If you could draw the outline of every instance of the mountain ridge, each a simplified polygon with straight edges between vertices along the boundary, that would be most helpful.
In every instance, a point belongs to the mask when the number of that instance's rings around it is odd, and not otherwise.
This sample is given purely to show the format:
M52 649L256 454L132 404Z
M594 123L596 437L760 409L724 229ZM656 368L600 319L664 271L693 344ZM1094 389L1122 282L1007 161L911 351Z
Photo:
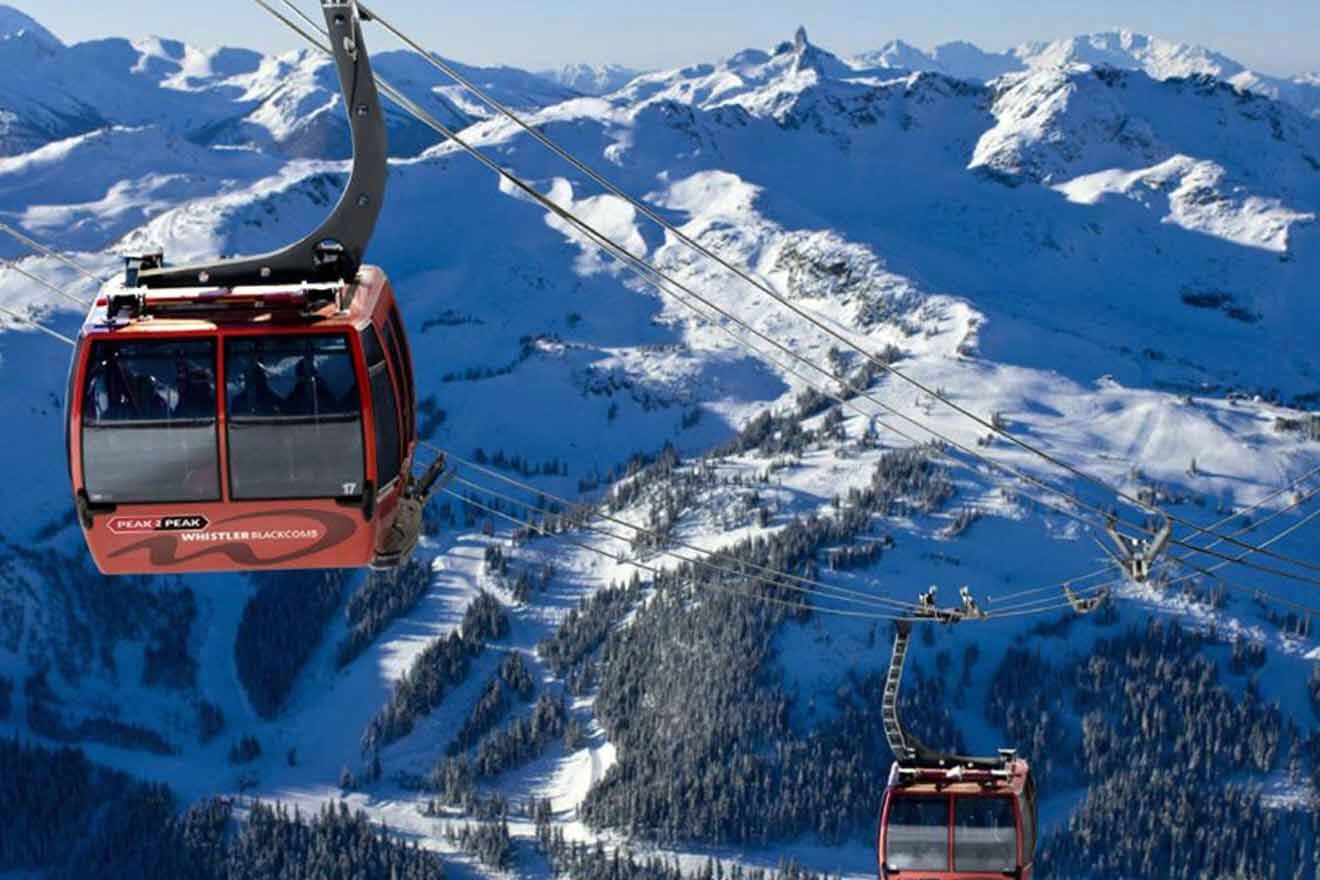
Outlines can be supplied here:
M645 71L619 64L608 64L568 63L557 68L537 71L537 75L585 95L598 96L614 92Z
M337 112L322 113L339 105L338 81L330 60L308 49L269 55L231 46L204 50L164 37L93 39L65 46L25 15L5 6L11 13L0 16L18 36L0 42L0 62L15 73L0 85L0 109L6 123L0 129L0 155L17 155L43 145L109 125L159 125L203 145L250 146L295 158L326 157L347 158L351 150L346 125ZM450 127L461 128L491 112L407 50L395 50L374 55L376 70ZM572 98L579 93L530 73L510 67L481 68L449 62L512 106L525 110ZM385 106L394 155L415 155L433 140L430 130L387 102Z
M63 48L63 43L51 32L30 16L14 7L0 3L0 39L7 40L29 39L52 49Z
M1004 52L990 52L964 41L940 44L928 52L896 39L880 49L855 54L852 60L860 67L878 66L912 70L928 70L971 81L985 82L1005 75L1078 64L1141 70L1157 80L1209 75L1248 90L1290 103L1311 115L1320 115L1320 83L1314 74L1300 73L1291 77L1268 76L1254 71L1221 53L1197 45L1181 43L1128 30L1091 33L1052 41L1026 42Z

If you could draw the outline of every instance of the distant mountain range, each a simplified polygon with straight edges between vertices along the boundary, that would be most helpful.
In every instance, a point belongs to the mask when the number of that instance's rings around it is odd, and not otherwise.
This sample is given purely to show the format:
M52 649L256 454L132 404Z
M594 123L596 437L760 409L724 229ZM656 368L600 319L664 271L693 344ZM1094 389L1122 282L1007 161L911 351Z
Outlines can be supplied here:
M602 95L615 91L643 71L615 64L597 65L580 63L566 65L554 70L539 71L541 77L586 95Z
M250 146L292 157L346 157L349 151L348 132L339 106L338 83L330 60L309 49L269 56L241 48L202 50L174 40L157 38L92 40L67 47L33 19L10 7L0 6L0 66L8 72L0 86L0 155L16 155L54 141L112 125L156 125L203 146ZM423 60L404 50L373 55L376 70L449 126L461 128L489 113ZM502 100L524 110L575 97L577 91L515 68L481 68L450 62ZM387 103L392 153L411 156L435 141L432 131Z
M1072 65L1105 66L1142 71L1157 80L1179 77L1210 76L1247 90L1291 103L1312 115L1320 114L1320 73L1304 73L1287 79L1254 72L1235 60L1209 49L1122 30L1085 35L1048 42L1029 42L1005 52L988 52L968 42L949 42L925 52L898 39L877 50L861 53L852 59L858 66L939 72L955 78L984 82L1005 74L1049 67L1064 67Z
M344 157L348 151L347 131L337 108L337 85L328 59L304 50L269 56L241 48L200 49L168 38L100 39L67 46L39 23L13 7L0 5L0 64L8 73L0 84L0 155L18 155L50 142L111 125L160 124L174 134L202 145L253 146L293 157ZM946 43L927 52L898 40L851 58L835 58L836 72L888 76L928 71L971 82L985 82L1006 74L1076 65L1105 66L1141 70L1156 79L1205 75L1289 103L1312 115L1320 114L1320 74L1306 74L1287 79L1259 74L1214 51L1124 31L1023 45L1003 53L987 52L967 42ZM621 89L643 72L620 65L571 64L536 74L510 67L477 68L449 61L505 102L523 111L548 106L578 95L604 95ZM490 115L490 110L413 54L391 50L374 56L378 71L448 125L459 128ZM434 140L431 131L388 104L392 152L412 156Z

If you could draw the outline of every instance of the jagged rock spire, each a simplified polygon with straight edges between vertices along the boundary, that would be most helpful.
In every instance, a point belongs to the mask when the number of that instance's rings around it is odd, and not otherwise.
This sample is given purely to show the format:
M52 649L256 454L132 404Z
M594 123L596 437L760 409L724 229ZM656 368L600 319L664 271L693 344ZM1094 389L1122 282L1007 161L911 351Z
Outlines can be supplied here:
M799 26L795 32L794 43L794 47L797 52L801 53L807 48L809 44L807 32L804 26Z

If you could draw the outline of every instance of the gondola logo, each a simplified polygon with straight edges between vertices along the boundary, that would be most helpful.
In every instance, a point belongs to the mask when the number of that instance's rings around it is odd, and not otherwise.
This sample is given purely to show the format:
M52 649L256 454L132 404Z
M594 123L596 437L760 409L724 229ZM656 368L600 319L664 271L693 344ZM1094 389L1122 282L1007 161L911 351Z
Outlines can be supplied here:
M120 516L112 518L108 523L109 530L117 534L129 534L151 532L195 532L204 531L209 525L208 519L201 515L172 515L157 517L142 517Z
M198 530L181 531L178 527L163 531L176 531L180 534L156 534L115 550L109 556L115 558L144 551L148 553L151 565L162 567L190 563L205 557L218 555L226 557L232 564L245 567L259 567L277 565L312 556L336 546L354 535L356 527L352 518L337 512L308 509L304 510L276 510L240 515L216 521L214 530L201 531L209 526L202 516L157 518L164 519L203 521ZM311 546L296 546L289 551L269 557L259 556L254 546L268 541L281 542L312 540ZM299 518L310 521L305 528L291 528L287 525ZM276 521L273 528L257 528L256 523L263 521ZM153 527L143 531L159 531ZM156 522L146 517L142 521Z

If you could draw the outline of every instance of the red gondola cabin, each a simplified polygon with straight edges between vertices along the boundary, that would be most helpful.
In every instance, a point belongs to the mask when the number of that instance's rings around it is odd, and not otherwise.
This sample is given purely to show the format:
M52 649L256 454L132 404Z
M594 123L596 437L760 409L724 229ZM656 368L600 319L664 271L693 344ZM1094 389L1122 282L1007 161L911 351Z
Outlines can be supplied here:
M1026 760L1011 757L998 768L961 766L949 768L907 767L894 763L883 802L878 836L879 874L880 880L966 880L1010 877L1027 880L1033 876L1037 816L1033 783Z
M316 230L275 253L188 266L166 266L161 254L130 259L126 276L103 289L80 334L70 376L67 441L75 505L91 553L101 571L114 574L399 565L417 542L423 504L443 464L434 460L420 481L410 475L416 446L414 386L410 353L391 288L383 272L362 262L383 202L387 173L386 130L354 0L321 0L352 136L353 163L347 186L333 212Z
M71 376L68 440L76 504L91 552L100 570L111 574L274 568L316 568L390 564L392 531L416 448L413 383L407 343L388 281L377 268L363 267L356 283L228 291L179 291L149 300L150 313L119 322L110 317L113 295L103 294L83 327Z

